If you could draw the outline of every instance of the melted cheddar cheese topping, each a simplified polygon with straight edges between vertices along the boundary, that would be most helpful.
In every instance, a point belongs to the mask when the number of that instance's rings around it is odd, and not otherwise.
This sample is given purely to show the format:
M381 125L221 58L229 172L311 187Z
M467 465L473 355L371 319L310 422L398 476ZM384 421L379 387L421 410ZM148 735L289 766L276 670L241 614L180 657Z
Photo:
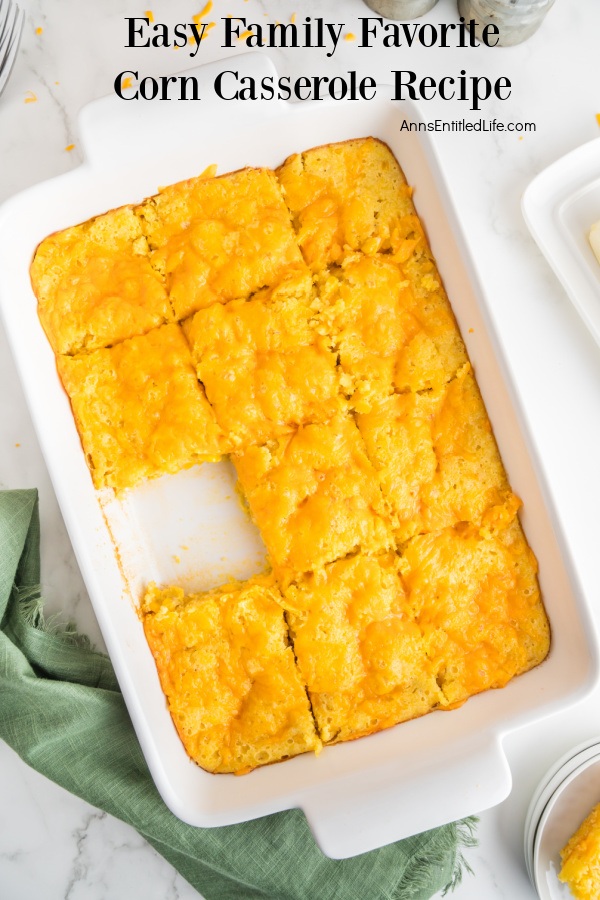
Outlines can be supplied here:
M120 492L144 479L179 470L204 461L217 461L228 446L194 372L188 346L179 325L164 326L106 349L58 358L58 369L69 396L96 488L111 487Z
M467 363L448 384L438 390L397 394L381 399L370 412L356 417L369 456L379 473L383 492L388 502L397 539L400 543L417 533L433 531L464 521L480 525L485 511L505 502L514 503L499 456L489 421L469 365Z
M285 600L296 657L307 686L320 735L328 743L354 738L422 714L439 705L442 697L435 679L435 669L428 661L426 640L410 611L397 557L393 554L376 557L360 554L331 563L322 573L308 575L285 591Z
M258 577L244 584L232 583L210 593L185 596L182 589L174 587L162 590L150 585L142 608L145 633L156 660L162 684L174 722L191 757L210 772L241 772L266 763L320 748L303 682L300 678L288 637L279 593L271 577Z
M367 252L390 251L395 230L404 217L413 212L410 190L399 167L385 145L377 141L362 141L358 140L316 148L291 156L280 168L277 173L294 220L298 241L307 264L315 271L321 271L342 259L347 249Z
M428 665L432 667L443 697L440 705L449 708L463 703L468 697L487 689L502 687L513 677L540 663L546 656L549 640L548 624L540 599L535 560L525 541L517 520L513 518L508 525L485 534L471 525L462 523L452 528L413 537L404 549L401 559L401 570L407 593L407 605L426 642Z
M302 266L302 259L290 225L290 216L273 172L262 169L247 169L212 179L199 177L166 188L136 209L151 252L151 264L164 278L176 317L180 320L213 303L248 297L260 288L274 285L287 271Z
M234 462L240 483L253 517L260 530L276 572L283 583L345 555L362 550L373 552L389 549L393 544L393 536L387 520L377 475L367 456L354 419L348 415L338 415L328 423L302 425L292 434L234 455Z
M184 322L184 330L190 344L199 379L203 383L220 425L239 449L261 444L275 435L292 431L302 423L327 420L344 405L336 354L329 345L328 339L319 333L314 322L314 290L308 273L299 273L270 289L259 291L249 301L235 300L225 304L214 304Z
M44 240L30 268L41 320L55 351L95 486L122 491L148 479L229 454L237 471L239 492L267 547L271 573L186 598L179 587L149 587L140 612L174 723L190 756L210 772L240 772L330 743L359 737L436 709L451 709L480 691L500 687L545 659L551 639L536 577L537 566L517 519L520 500L512 493L460 333L403 173L387 146L365 138L313 149L290 157L278 170L246 169L215 178L209 173L165 188L136 207L118 209Z
M55 352L59 354L71 354L100 348L146 332L174 319L167 293L161 278L151 266L147 246L139 220L130 208L124 207L99 216L90 222L70 228L49 237L38 248L31 267L32 284L38 299L39 317Z

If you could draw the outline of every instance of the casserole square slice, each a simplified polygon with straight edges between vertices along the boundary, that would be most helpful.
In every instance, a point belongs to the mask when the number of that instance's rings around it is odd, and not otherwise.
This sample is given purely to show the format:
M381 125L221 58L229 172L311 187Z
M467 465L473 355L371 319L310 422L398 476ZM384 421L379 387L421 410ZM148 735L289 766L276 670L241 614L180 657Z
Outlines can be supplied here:
M332 267L327 274L317 277L319 300L319 318L325 333L331 335L332 344L339 352L340 366L347 377L352 407L359 412L368 412L373 402L396 391L431 389L447 383L468 359L448 301L417 298L403 268L384 255L368 256L357 253L347 255L341 266Z
M388 252L392 249L392 238L400 220L415 213L411 199L412 191L390 149L382 142L373 138L361 138L314 148L290 156L276 172L292 217L305 262L315 272L323 271L333 264L339 263L347 251Z
M386 513L377 473L367 458L363 442L352 416L339 414L327 422L301 426L293 433L234 455L233 461L253 518L261 533L278 579L283 585L303 573L317 570L329 562L360 550L376 553L393 547L393 534Z
M285 759L303 752L320 750L321 743L316 733L304 684L301 679L289 640L279 593L271 576L259 576L244 583L230 583L210 592L185 596L181 588L169 587L162 590L151 584L141 607L142 621L175 726L190 757L209 772L242 774L257 766Z
M379 474L384 496L390 507L398 544L418 533L436 531L463 521L481 525L486 514L492 515L493 508L502 507L510 520L520 504L511 492L495 441L490 423L469 364L466 364L448 384L436 390L395 394L374 403L370 412L356 417L371 462Z
M336 353L330 348L328 338L320 333L316 327L312 279L307 271L285 280L274 288L259 291L249 300L235 300L201 310L183 323L184 332L189 341L198 376L204 386L219 423L238 450L294 430L301 423L325 421L346 406L341 386Z
M443 696L436 682L436 671L427 658L427 639L415 621L407 601L398 558L393 552L377 557L359 554L331 563L320 573L307 576L285 590L286 613L299 667L306 682L320 735L325 744L363 736L428 712L442 702Z
M152 264L165 280L176 318L180 320L213 303L249 297L257 290L274 285L290 268L305 268L290 220L290 216L274 173L267 169L248 168L214 178L198 177L166 187L136 208L151 251Z
M143 235L140 222L130 206L110 211L84 223L50 235L38 246L30 270L32 285L38 301L38 315L56 354L72 354L108 346L151 330L174 319L162 276L151 266L147 241Z
M187 342L178 324L169 324L114 346L75 356L58 356L57 361L58 371L71 401L74 416L96 488L111 487L118 492L134 485L143 479L175 472L200 462L218 460L226 448L226 443L194 370Z
M426 640L427 656L443 696L442 706L447 709L459 706L471 696L484 690L503 687L512 678L529 670L544 660L550 648L550 632L537 581L537 562L524 537L519 521L516 515L510 523L479 529L465 523L439 531L413 537L404 548L401 559L401 570L407 593L407 605Z

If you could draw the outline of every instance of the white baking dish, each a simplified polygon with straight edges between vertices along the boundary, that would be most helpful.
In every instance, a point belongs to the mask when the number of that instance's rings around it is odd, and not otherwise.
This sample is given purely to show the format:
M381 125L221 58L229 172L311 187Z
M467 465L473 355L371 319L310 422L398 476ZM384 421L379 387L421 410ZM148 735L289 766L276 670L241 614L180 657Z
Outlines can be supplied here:
M598 680L598 660L588 613L553 510L552 498L520 412L518 395L489 323L485 299L427 134L399 131L402 121L421 121L413 105L390 101L381 88L377 99L369 102L260 103L176 102L126 102L112 97L88 106L80 119L86 162L78 170L35 187L8 202L0 213L0 302L33 417L70 536L144 753L164 801L179 818L198 826L222 825L297 806L302 808L324 853L336 857L350 856L496 804L510 792L511 778L501 743L504 735L522 724L565 708L583 697ZM38 321L27 269L37 243L49 233L116 206L141 200L163 185L198 173L214 162L222 172L246 165L276 165L293 151L368 134L388 142L415 188L414 200L424 222L466 342L513 487L524 500L523 524L540 564L540 580L553 631L552 653L542 666L510 683L505 689L480 695L456 711L432 714L378 734L258 770L245 777L209 775L189 761L173 728L135 609L141 583L153 578L161 582L177 580L187 588L214 585L229 573L243 577L262 568L262 543L232 497L232 474L226 463L207 466L144 485L120 503L98 494L92 486L66 396L57 378L53 355ZM237 58L235 67L257 77L274 71L263 55ZM211 65L195 72L210 85L219 66Z

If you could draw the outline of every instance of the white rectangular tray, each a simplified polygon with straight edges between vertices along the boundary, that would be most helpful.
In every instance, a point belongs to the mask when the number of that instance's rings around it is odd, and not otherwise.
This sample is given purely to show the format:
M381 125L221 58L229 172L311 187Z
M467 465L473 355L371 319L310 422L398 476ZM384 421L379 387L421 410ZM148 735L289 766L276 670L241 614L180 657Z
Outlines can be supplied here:
M427 133L400 131L402 121L421 121L413 105L391 101L380 88L379 99L363 103L334 101L291 104L272 102L127 102L109 97L84 109L80 128L87 162L75 171L35 187L8 202L0 212L0 304L31 412L69 533L138 736L158 788L170 809L183 820L198 826L224 825L292 807L302 808L322 850L333 858L350 856L492 806L509 794L511 778L502 745L503 736L518 726L571 705L592 689L598 678L597 650L588 614L553 508L551 492L541 479L535 451L520 412L518 393L488 319L485 293L477 277ZM369 737L254 771L245 777L207 774L188 759L173 727L135 608L141 585L148 580L178 581L186 588L209 587L230 573L242 577L261 569L264 549L236 503L231 469L225 463L202 467L141 486L124 501L114 501L93 489L67 399L56 374L54 358L37 317L28 269L37 243L48 234L121 204L140 201L159 187L196 174L216 162L220 173L247 165L277 166L288 154L317 145L371 134L388 143L415 189L414 199L428 234L470 354L512 485L524 502L523 525L540 564L540 581L554 635L548 661L500 690L477 696L456 711L432 714ZM257 78L275 72L265 56L236 57L236 68ZM210 65L195 72L209 84L221 66Z
M530 183L522 198L522 208L525 220L535 240L566 291L570 299L596 340L600 345L600 264L594 255L588 240L589 228L600 219L600 137L579 147L546 168Z

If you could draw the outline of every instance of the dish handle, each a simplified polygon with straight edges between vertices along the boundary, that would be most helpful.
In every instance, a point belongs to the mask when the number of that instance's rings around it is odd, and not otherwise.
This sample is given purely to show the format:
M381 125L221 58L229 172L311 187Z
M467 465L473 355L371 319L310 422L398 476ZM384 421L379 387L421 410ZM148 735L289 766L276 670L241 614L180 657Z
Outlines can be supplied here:
M109 167L125 155L129 159L146 157L148 147L154 145L157 133L172 135L173 147L198 140L198 118L205 122L207 129L217 129L222 133L238 130L241 125L267 119L280 114L285 101L269 100L223 100L218 97L213 87L216 78L222 71L235 70L259 83L264 77L277 78L278 72L271 58L260 51L251 51L177 73L175 77L183 76L195 79L200 99L196 101L177 99L149 102L139 99L125 100L113 94L91 102L81 109L78 120L80 140L87 163L95 168Z
M511 772L500 740L487 735L475 746L473 742L463 745L462 752L440 763L439 754L426 756L408 780L405 773L399 786L393 772L403 763L401 758L389 767L389 778L380 780L368 773L360 775L360 784L350 782L341 789L339 781L313 795L301 805L319 848L329 857L339 859L355 856L443 824L463 818L496 805L509 795L512 784ZM436 809L436 820L432 822L431 811L432 801ZM373 780L373 785L365 784L365 780ZM450 783L453 791L447 791Z

